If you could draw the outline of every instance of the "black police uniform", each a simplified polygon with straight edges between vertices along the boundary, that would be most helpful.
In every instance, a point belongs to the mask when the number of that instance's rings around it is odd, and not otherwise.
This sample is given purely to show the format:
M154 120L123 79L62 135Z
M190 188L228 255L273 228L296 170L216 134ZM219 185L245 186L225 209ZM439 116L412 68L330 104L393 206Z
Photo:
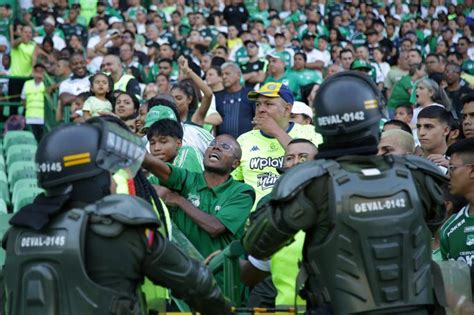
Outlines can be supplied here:
M20 210L10 221L12 225L3 242L7 254L3 272L5 278L6 314L141 314L144 310L139 289L145 276L156 284L171 288L174 295L185 300L194 308L204 314L227 314L231 310L207 268L187 257L157 231L160 223L150 205L142 199L125 195L110 195L110 171L120 168L125 168L137 161L141 163L142 150L136 137L96 118L91 124L69 124L55 130L45 137L39 145L36 159L39 171L39 183L46 191L46 195L40 195L33 203ZM59 162L52 173L52 164ZM42 163L50 165L42 170Z
M432 279L431 254L431 235L428 225L439 225L443 220L442 209L443 201L440 185L447 180L435 165L419 157L379 157L371 155L376 153L377 125L380 115L375 102L380 102L376 88L368 77L350 72L345 72L328 79L321 87L316 100L319 123L316 129L324 135L327 150L323 147L320 154L329 158L306 162L291 169L279 180L272 193L272 200L255 213L251 225L244 238L244 247L253 257L266 258L290 242L294 234L305 229L306 237L297 285L299 289L304 284L301 294L307 301L308 314L323 314L325 305L333 314L428 314L435 303ZM356 155L345 156L343 152L351 152ZM337 101L333 95L339 95ZM351 142L359 143L355 147Z

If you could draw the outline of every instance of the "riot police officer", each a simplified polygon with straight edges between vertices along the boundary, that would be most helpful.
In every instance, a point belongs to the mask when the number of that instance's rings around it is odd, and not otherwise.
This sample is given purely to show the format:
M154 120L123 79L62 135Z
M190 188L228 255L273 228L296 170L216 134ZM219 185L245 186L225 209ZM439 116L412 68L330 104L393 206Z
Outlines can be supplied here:
M272 193L272 200L256 211L243 241L245 249L254 257L266 258L290 242L297 231L306 230L306 237L297 285L303 287L301 294L307 301L309 314L320 314L326 305L332 314L427 314L435 303L431 271L431 235L429 227L439 225L443 219L441 185L446 179L436 166L422 158L413 156L395 157L376 157L383 98L370 78L363 74L348 71L334 75L322 84L315 99L316 116L314 120L317 132L323 135L324 145L320 146L317 159L292 168L279 180Z
M125 195L111 195L114 188L111 173L124 168L132 177L140 167L145 151L140 139L116 125L97 118L83 124L68 124L55 129L40 142L36 156L39 186L46 191L37 197L32 204L21 209L10 221L12 226L2 244L6 250L6 260L3 270L5 276L6 314L142 314L141 296L138 289L145 276L157 284L171 288L174 296L183 299L202 314L226 314L230 312L230 308L208 270L196 261L190 259L157 232L160 223L150 205L142 199Z

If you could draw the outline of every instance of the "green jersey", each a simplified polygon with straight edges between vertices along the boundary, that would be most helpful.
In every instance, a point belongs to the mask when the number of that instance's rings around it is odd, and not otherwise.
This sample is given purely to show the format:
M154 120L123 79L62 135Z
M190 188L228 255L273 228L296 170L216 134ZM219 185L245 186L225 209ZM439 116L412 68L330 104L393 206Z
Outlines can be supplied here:
M308 84L313 83L321 84L323 80L321 76L315 70L307 69L306 68L302 70L291 70L289 71L293 77L296 77L299 87L304 86Z
M144 7L140 6L138 7L129 7L126 13L127 13L129 19L132 19L130 20L135 21L137 16L137 12L140 10L146 13L147 11Z
M214 237L204 230L186 214L185 210L175 207L170 210L172 219L178 227L193 244L200 253L205 257L217 250L222 250L234 240L239 240L243 235L245 223L247 219L254 202L255 194L252 188L247 184L235 181L231 176L227 181L215 187L209 187L207 183L203 172L191 172L187 170L170 165L171 169L171 173L168 179L163 185L177 192L201 211L216 218L226 227L226 231L218 236Z
M474 215L469 215L469 205L467 205L456 214L452 215L443 225L440 230L440 244L441 254L444 260L462 261L469 265L472 269L474 256Z
M247 52L244 46L241 46L235 53L235 62L239 65L241 65L249 61L249 56L248 58Z
M414 85L409 75L406 75L399 80L394 86L392 90L392 93L388 101L388 107L393 109L401 105L408 104L410 103L411 92Z
M471 75L474 75L474 60L469 59L465 61L464 61L462 65L462 71L467 73Z
M5 36L7 40L10 40L10 29L11 21L9 18L5 17L1 18L0 19L0 35L1 35Z
M278 79L276 79L271 75L267 76L264 82L265 83L272 82L276 82L285 84L291 91L296 99L300 99L300 87L298 83L298 79L290 72L286 71L283 76Z
M232 174L236 180L243 181L253 187L256 193L257 202L272 189L279 176L277 169L283 167L283 158L285 150L278 141L278 140L265 134L260 130L252 130L241 135L237 140L241 147L242 153L241 163L237 169ZM287 133L292 138L301 138L308 139L316 145L322 144L322 136L314 131L314 126L310 125L302 125L290 123Z

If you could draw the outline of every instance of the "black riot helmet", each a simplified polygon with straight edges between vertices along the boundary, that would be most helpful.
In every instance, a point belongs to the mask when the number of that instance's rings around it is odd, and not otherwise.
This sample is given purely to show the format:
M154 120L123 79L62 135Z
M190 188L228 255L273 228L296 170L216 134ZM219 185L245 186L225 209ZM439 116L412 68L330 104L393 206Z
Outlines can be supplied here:
M144 158L145 148L142 140L131 133L112 123L107 122L100 118L93 118L82 124L65 124L55 129L45 136L39 144L36 156L36 160L39 186L45 189L47 195L51 196L69 193L75 194L74 189L80 186L86 190L79 193L90 194L94 193L94 185L100 182L104 187L110 184L110 174L122 169L127 169L132 177L138 170Z
M315 114L314 121L317 131L323 136L325 145L335 148L343 149L352 145L372 145L378 143L379 133L379 122L382 117L383 97L375 84L371 78L364 74L353 71L345 71L336 74L330 77L323 82L318 91L314 102Z

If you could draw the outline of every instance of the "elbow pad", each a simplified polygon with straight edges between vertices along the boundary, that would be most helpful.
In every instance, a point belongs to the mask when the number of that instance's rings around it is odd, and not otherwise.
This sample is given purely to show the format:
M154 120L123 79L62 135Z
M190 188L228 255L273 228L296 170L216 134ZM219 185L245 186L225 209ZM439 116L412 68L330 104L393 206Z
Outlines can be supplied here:
M252 224L243 239L243 243L244 249L254 257L259 259L263 259L267 258L289 243L293 236L298 231L295 230L279 227L277 222L282 222L281 214L280 210L273 213L277 216L274 218L272 214L271 208L268 204L265 209L262 211Z

